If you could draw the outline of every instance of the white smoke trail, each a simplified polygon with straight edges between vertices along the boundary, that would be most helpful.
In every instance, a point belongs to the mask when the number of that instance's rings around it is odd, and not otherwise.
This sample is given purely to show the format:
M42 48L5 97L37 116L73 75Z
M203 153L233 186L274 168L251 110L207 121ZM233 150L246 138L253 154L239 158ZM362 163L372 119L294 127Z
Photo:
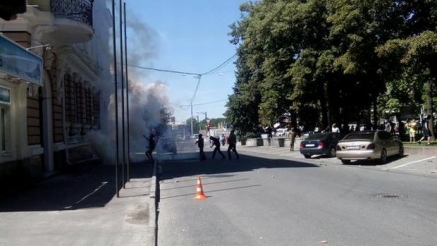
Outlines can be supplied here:
M129 98L129 103L130 153L141 152L142 154L146 150L147 142L143 135L148 135L151 129L156 127L160 123L161 117L160 110L164 107L169 107L167 95L167 86L158 81L151 82L147 78L144 71L129 70L129 86L128 90ZM116 153L115 108L115 102L114 83L108 83L108 81L113 81L109 74L107 78L101 78L102 83L97 85L101 92L101 129L87 134L88 139L97 155L104 160L105 164L114 164ZM156 47L155 42L155 36L157 34L144 23L139 22L140 18L136 18L130 14L128 17L127 28L136 35L128 38L128 64L140 64L148 61L155 56ZM122 145L122 103L121 90L118 90L118 112L119 146L119 160L121 160L123 148ZM113 58L112 34L110 31L107 35L107 52L102 52L101 57L102 61L111 61ZM112 69L113 64L108 62L108 70ZM127 127L127 119L125 119L125 130ZM140 159L146 159L143 154ZM117 61L121 58L117 56ZM120 76L120 70L117 75ZM139 161L138 158L133 161Z

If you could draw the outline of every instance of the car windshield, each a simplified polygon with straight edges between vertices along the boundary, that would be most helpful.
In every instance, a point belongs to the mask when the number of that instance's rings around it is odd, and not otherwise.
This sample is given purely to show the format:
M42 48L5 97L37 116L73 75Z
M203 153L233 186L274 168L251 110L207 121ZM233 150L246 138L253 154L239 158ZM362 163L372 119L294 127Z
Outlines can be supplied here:
M346 136L345 137L343 140L373 140L374 138L374 132L359 132L355 133L351 133Z
M322 133L314 133L316 134L311 134L305 139L308 140L317 140L322 139L326 137L326 134Z

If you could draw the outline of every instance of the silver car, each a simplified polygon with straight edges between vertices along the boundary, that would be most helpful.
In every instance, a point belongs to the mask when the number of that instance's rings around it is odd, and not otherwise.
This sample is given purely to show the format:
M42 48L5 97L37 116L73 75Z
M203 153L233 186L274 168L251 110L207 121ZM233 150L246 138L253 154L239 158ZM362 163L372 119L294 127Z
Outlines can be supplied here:
M336 155L338 159L340 159L343 164L348 164L352 160L378 160L382 163L386 163L388 157L396 155L400 156L404 156L404 150L403 143L398 138L385 131L361 131L359 132L351 132L338 142L336 149Z

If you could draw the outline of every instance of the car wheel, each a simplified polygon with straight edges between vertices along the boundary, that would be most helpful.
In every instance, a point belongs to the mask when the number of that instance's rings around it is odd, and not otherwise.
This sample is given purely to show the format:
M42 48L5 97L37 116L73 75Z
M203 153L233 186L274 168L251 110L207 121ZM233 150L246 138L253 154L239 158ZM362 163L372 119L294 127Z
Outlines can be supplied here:
M331 147L330 150L330 157L335 157L336 155L336 151L335 147Z
M348 164L352 161L348 160L343 160L341 159L342 164Z
M387 161L387 153L385 149L382 149L380 159L380 163L385 164Z
M399 147L399 156L402 157L404 156L404 149L402 144L400 144Z
M309 158L311 158L311 155L305 154L304 153L304 157L308 159Z

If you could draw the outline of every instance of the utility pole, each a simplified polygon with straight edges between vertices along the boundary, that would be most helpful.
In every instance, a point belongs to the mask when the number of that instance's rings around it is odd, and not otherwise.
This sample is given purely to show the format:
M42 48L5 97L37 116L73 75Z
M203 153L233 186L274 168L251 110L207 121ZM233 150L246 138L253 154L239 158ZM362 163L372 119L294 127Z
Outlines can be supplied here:
M191 132L190 136L193 136L194 132L193 134L193 102L194 96L193 99L190 100L191 118L190 116L191 128Z

